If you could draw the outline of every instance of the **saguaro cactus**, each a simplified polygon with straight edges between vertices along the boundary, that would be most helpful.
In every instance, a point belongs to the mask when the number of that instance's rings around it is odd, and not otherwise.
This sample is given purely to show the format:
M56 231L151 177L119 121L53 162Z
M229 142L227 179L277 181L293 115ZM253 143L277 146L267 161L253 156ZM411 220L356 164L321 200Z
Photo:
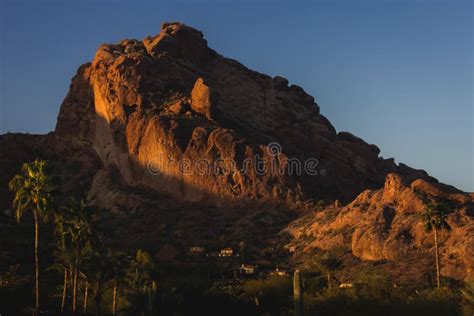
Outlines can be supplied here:
M303 293L302 282L299 270L297 268L294 273L293 285L294 299L294 315L297 316L303 316L304 305L303 304Z

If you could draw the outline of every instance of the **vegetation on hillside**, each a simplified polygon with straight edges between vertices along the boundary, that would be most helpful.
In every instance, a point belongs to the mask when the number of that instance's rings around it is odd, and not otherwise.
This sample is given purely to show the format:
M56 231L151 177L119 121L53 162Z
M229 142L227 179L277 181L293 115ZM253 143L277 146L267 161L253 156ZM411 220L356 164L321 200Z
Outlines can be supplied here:
M35 273L20 272L20 263L12 266L0 276L0 313L5 315L28 314L31 310L53 315L65 314L126 315L292 315L431 315L472 315L474 311L474 282L450 282L440 277L437 232L447 227L444 217L444 209L437 204L428 205L422 218L428 230L434 230L435 251L436 288L421 287L415 284L400 286L394 283L375 265L366 265L353 275L350 283L342 283L337 274L345 268L338 249L316 255L307 269L297 270L293 277L283 269L267 273L237 274L238 269L245 266L247 248L253 246L239 241L239 258L209 261L190 258L184 263L158 264L151 254L141 249L131 249L125 253L122 249L112 249L103 240L102 233L96 226L92 216L96 211L82 199L69 198L61 205L55 205L53 197L54 187L48 174L46 162L37 160L23 166L21 172L10 181L10 188L14 193L13 207L18 221L27 211L32 213L35 227L34 242L35 260L33 264ZM48 266L39 262L39 223L48 217L55 230L54 252L44 254L50 259L41 261ZM278 250L267 248L265 257L276 263L279 256Z

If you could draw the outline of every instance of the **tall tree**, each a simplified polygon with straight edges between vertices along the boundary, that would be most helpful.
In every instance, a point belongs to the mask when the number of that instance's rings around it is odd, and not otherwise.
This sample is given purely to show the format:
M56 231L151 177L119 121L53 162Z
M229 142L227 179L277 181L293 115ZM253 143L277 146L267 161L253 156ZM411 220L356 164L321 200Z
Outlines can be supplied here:
M327 252L317 256L314 261L313 264L315 268L326 275L327 281L328 289L332 289L332 279L333 273L339 269L342 264L342 262L337 256L335 252Z
M68 281L70 276L70 269L72 265L72 255L68 251L66 240L66 228L65 224L68 217L68 212L64 212L64 210L55 213L55 233L58 239L57 244L57 248L54 252L55 259L55 263L49 269L55 270L63 274L63 283L61 305L61 314L65 309L66 297L68 285Z
M88 301L88 294L89 284L87 280L87 279L83 273L80 275L82 275L84 291L83 306L83 313L85 314L87 313Z
M14 192L13 206L16 219L19 223L25 212L30 211L33 213L34 221L34 235L35 263L35 307L38 312L40 309L40 269L39 246L39 227L40 221L47 221L52 205L52 192L53 188L51 179L46 170L46 161L36 159L34 162L22 164L21 172L13 177L9 183L9 187L10 191Z
M86 207L84 201L77 201L73 200L70 206L71 213L71 217L67 219L65 225L66 227L65 232L72 255L73 254L71 262L72 264L71 269L73 277L73 312L76 312L77 308L77 300L78 278L81 271L81 266L86 255L87 248L92 238L92 231L89 220L85 212Z
M450 231L450 227L446 221L445 208L443 205L430 203L431 204L426 205L422 218L424 226L426 232L434 232L435 253L436 275L436 279L437 287L440 288L440 269L439 246L439 231L445 229Z
M68 204L55 214L56 234L58 237L58 248L55 253L56 257L56 265L63 266L65 270L64 274L70 273L72 277L72 310L75 314L77 310L77 303L79 276L81 269L81 265L84 260L88 246L92 239L93 235L88 210L83 199L79 201L72 198ZM65 298L66 276L63 287L63 302Z
M119 293L119 289L122 284L125 283L127 276L127 269L129 265L129 261L125 253L119 252L109 251L109 255L111 266L112 273L113 291L112 310L112 314L115 315L117 310L117 301Z
M95 304L95 315L100 315L101 311L101 305L102 293L104 289L104 285L112 279L113 275L111 268L111 262L109 253L97 236L95 236L94 241L88 247L87 255L84 262L83 268L83 272L88 282L91 286L93 296Z
M72 255L68 250L63 244L58 244L57 248L54 252L55 259L55 263L49 269L54 270L63 274L62 296L61 303L61 314L65 310L67 290L69 286L68 284L71 277Z
M141 310L134 311L137 313L144 313L149 315L153 315L153 308L155 304L155 297L157 289L157 285L152 278L154 267L153 261L149 253L138 249L134 259L131 262L128 274L128 282L133 294L130 298L135 303L133 304Z

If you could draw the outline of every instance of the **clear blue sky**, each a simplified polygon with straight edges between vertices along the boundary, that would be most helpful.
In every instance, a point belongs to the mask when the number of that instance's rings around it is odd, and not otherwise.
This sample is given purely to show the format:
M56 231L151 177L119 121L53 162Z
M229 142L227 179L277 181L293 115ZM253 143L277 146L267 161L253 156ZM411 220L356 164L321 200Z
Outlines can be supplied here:
M258 5L241 1L173 1L156 4L144 1L88 1L0 1L1 38L0 43L0 131L43 133L53 130L60 104L67 92L70 80L79 65L92 59L97 48L102 42L115 42L124 38L143 38L147 35L158 33L162 22L178 20L202 30L211 46L225 56L231 57L256 70L272 75L282 75L314 95L324 115L328 117L338 131L347 130L380 147L383 155L425 170L442 181L468 191L474 191L473 142L473 1L446 0L442 1L341 1L287 2L257 1Z

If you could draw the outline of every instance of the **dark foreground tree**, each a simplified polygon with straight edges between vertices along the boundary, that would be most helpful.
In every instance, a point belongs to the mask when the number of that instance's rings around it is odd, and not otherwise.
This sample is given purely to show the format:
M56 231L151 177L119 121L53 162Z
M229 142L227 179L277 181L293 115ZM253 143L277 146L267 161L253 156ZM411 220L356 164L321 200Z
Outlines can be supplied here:
M23 164L20 174L14 176L9 183L9 187L10 191L14 192L13 206L16 219L19 223L25 212L30 211L33 213L34 221L34 238L35 260L35 307L38 312L40 309L40 270L39 247L39 227L40 221L47 221L49 213L51 212L52 201L52 197L51 193L53 189L51 179L46 171L46 162L42 160L36 160L32 162Z
M130 299L135 307L134 313L139 314L154 315L154 308L156 301L157 286L152 277L152 273L154 269L153 261L149 253L138 249L136 254L132 261L128 270L127 280L130 293Z
M95 235L94 241L88 246L87 253L83 266L83 272L88 284L90 284L95 305L95 315L101 315L101 308L102 296L106 283L112 280L113 276L112 262L111 261L110 253L107 248L105 248L99 238Z
M66 246L72 255L71 265L71 269L73 278L73 282L72 286L73 290L73 312L77 312L77 301L79 277L81 270L82 264L85 258L87 250L92 238L92 230L88 219L85 213L85 203L82 201L74 201L69 205L71 216L66 219L64 235L66 236Z
M120 292L120 287L126 283L127 279L127 270L130 264L125 253L119 252L110 251L109 256L111 265L112 275L112 285L113 289L112 308L112 314L116 315L119 292Z
M313 263L314 267L326 276L327 280L328 289L332 289L332 281L333 273L338 270L342 266L342 262L337 256L336 252L328 252L321 254L316 257Z
M56 213L55 220L56 227L55 231L58 238L58 247L55 252L56 262L55 266L57 270L64 268L64 280L63 289L62 310L64 310L64 304L67 285L67 280L66 276L69 272L72 277L72 310L74 314L77 310L77 303L79 279L81 272L81 268L93 236L88 212L84 200L78 201L71 199L70 203L66 206L61 208L59 212Z

